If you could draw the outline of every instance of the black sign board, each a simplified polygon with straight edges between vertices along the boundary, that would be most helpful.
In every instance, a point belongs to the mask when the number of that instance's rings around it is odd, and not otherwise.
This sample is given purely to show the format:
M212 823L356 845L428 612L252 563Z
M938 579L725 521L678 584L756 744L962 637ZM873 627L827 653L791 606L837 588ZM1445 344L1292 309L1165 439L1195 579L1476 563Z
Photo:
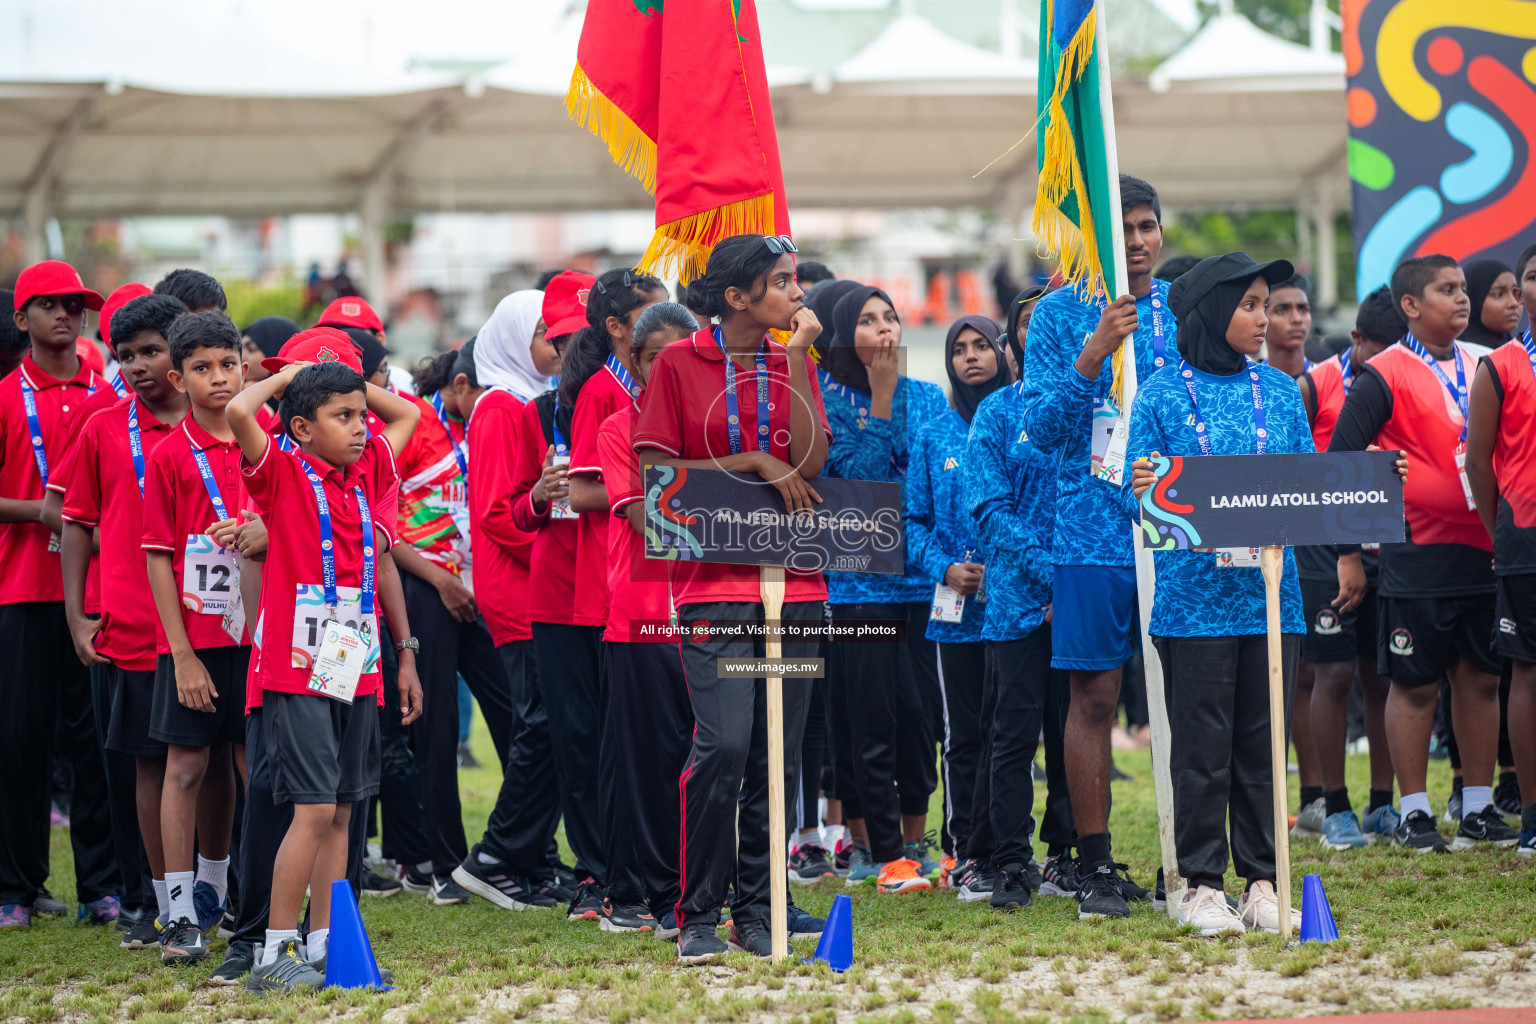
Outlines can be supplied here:
M1177 456L1152 458L1158 480L1141 498L1142 542L1150 550L1383 543L1404 541L1403 484L1396 469L1397 452L1375 452L1187 457Z
M894 574L905 571L900 485L895 483L817 478L811 484L824 501L812 513L789 516L779 490L758 478L724 471L645 465L646 558L783 566L802 572L834 570Z

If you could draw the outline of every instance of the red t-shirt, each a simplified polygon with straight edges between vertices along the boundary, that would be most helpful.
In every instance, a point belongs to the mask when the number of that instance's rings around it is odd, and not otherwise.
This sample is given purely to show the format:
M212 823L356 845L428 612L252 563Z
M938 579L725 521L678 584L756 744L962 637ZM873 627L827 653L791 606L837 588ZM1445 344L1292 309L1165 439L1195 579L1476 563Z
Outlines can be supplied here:
M397 468L400 478L399 536L426 559L455 573L459 573L468 553L469 512L466 476L460 469L454 440L438 418L432 404L414 396L400 395L416 405L421 415L418 426L397 460Z
M193 453L196 449L205 455L228 517L235 518L248 506L239 444L217 440L189 414L166 442L157 447L149 463L144 495L145 511L141 545L144 550L170 553L178 595L183 594L185 562L189 542L211 549L215 546L205 532L218 519ZM238 645L222 627L223 614L194 610L184 598L181 605L182 622L194 650ZM171 654L169 642L161 629L157 648L159 654Z
M1326 452L1346 396L1343 380L1340 357L1336 355L1321 363L1314 365L1308 374L1313 384L1316 404L1316 414L1312 427L1315 451Z
M728 457L731 453L724 392L725 360L710 328L664 348L652 365L641 401L637 427L632 441L634 449L655 448L686 461ZM699 602L760 602L759 569L751 566L686 561L673 564L673 600L678 607ZM766 367L769 377L769 454L786 462L790 459L788 445L792 403L796 401L790 386L786 348L765 338L768 349ZM736 366L739 424L745 450L753 446L758 435L755 368ZM828 595L820 572L805 573L786 570L786 601L824 601ZM815 370L806 359L806 371L818 421L830 436Z
M603 468L597 442L597 431L612 414L633 405L634 397L606 365L587 380L580 391L573 413L572 426L570 475L595 477L598 482L603 482ZM610 510L594 510L580 513L576 559L574 619L579 625L602 625L608 623L610 553L608 541Z
M81 413L92 390L112 391L103 378L81 362L77 374L67 381L55 379L41 370L28 353L18 369L0 381L0 496L16 500L42 501L45 486L35 459L21 384L25 379L33 389L43 450L51 471L63 456L67 439L84 420ZM58 552L49 550L52 533L40 522L30 523L0 523L0 566L4 566L4 584L0 588L0 605L37 601L63 602L62 573Z
M46 490L58 493L61 497L66 493L68 479L73 471L74 454L81 431L73 431L65 439L63 456L55 467L50 459L50 477ZM99 615L101 606L100 599L100 558L98 552L93 551L89 562L83 599L83 611L89 615ZM100 387L81 404L76 422L83 426L95 412L112 407L121 399L110 386Z
M1493 465L1500 497L1496 521L1495 564L1498 575L1536 573L1536 376L1528 352L1520 340L1505 344L1484 359L1501 396L1501 410L1493 457Z
M130 443L129 428L130 409L136 409L146 470L152 454L174 429L159 420L135 394L108 409L95 413L85 425L76 443L62 511L64 520L100 531L102 627L95 641L96 652L124 670L144 671L155 669L158 620L142 548L144 505Z
M372 437L358 462L341 470L298 450L284 452L271 442L257 463L243 467L248 497L260 510L269 532L269 546L263 571L259 616L253 638L252 669L248 679L247 708L261 706L261 690L308 694L308 681L322 623L330 616L324 604L319 518L314 491L305 472L310 467L321 479L330 509L338 593L344 602L361 594L364 537L354 487L362 485L376 530L392 545L397 486L392 450L382 434ZM379 652L374 649L358 685L357 699L381 691ZM379 637L377 596L371 626L375 645ZM344 606L342 618L352 617Z
M665 561L645 559L643 538L632 528L625 513L628 505L645 499L632 439L636 416L632 403L607 418L598 430L596 445L609 505L606 514L615 518L608 528L608 590L612 599L604 639L613 642L676 642L663 628L670 622L670 600Z
M528 603L530 553L534 543L532 535L515 522L512 510L516 499L514 486L518 469L523 402L507 390L488 390L474 405L466 430L469 448L469 517L474 546L472 585L494 643L498 646L512 641L531 639Z
M573 626L576 595L575 573L578 547L578 520L551 518L547 504L541 512L535 508L532 499L532 490L542 474L545 455L552 440L551 426L556 394L551 391L538 396L523 406L520 446L513 497L513 515L519 527L534 535L529 568L530 580L537 580L537 600L529 601L529 616L532 621Z

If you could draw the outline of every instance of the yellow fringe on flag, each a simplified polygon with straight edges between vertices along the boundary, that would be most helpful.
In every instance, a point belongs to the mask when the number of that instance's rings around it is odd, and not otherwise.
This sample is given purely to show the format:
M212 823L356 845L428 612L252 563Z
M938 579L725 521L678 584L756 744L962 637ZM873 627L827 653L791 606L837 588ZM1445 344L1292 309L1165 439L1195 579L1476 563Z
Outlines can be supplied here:
M681 283L686 284L704 273L714 243L722 238L745 233L773 234L774 230L774 194L767 194L731 203L658 226L637 270L665 277L675 275Z
M587 129L607 144L611 157L624 171L640 181L647 193L654 193L656 185L656 144L616 105L605 96L590 80L578 64L574 70L565 101L570 118Z

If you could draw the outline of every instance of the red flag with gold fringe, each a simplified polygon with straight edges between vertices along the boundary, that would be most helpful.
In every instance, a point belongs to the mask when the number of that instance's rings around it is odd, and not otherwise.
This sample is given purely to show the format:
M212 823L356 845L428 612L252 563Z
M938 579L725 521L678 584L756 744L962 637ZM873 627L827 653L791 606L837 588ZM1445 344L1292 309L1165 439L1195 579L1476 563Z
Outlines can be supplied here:
M714 243L738 233L787 234L789 227L779 155L754 0L589 0L566 104L571 117L605 142L616 163L656 196L656 231L638 269L677 276L685 283L703 272Z

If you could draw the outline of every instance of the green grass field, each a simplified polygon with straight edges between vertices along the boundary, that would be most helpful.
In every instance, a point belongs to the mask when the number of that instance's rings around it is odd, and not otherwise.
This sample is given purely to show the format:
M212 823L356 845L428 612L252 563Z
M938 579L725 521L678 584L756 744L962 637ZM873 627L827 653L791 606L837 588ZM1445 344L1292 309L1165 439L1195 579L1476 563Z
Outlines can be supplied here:
M1009 917L959 902L944 890L887 898L837 882L793 889L798 904L823 915L837 892L853 892L856 964L843 976L793 960L777 966L736 953L718 965L682 968L671 945L648 937L612 935L553 911L505 912L483 903L441 909L410 893L364 903L364 916L381 963L396 970L397 988L389 993L327 991L318 995L262 999L209 986L205 978L223 954L220 939L207 967L162 969L157 953L120 950L116 933L55 920L0 937L0 1021L82 1021L353 1020L413 1024L450 1021L761 1021L842 1024L865 1020L904 1022L1212 1019L1536 1003L1536 862L1489 850L1429 857L1376 848L1343 855L1308 844L1292 846L1297 900L1303 873L1322 875L1344 940L1332 946L1284 949L1276 936L1250 935L1211 940L1182 933L1167 917L1142 904L1123 922L1078 922L1072 900L1045 898ZM1138 880L1150 885L1156 866L1156 825L1148 755L1118 755L1133 780L1115 784L1115 846ZM478 837L495 797L500 773L490 768L461 773L467 831ZM68 903L74 894L68 837L55 830L51 889ZM1439 805L1450 787L1444 762L1434 764L1430 794ZM1350 761L1352 791L1364 795L1367 765L1363 756ZM477 721L476 755L494 766L488 739ZM814 942L794 950L808 958Z

